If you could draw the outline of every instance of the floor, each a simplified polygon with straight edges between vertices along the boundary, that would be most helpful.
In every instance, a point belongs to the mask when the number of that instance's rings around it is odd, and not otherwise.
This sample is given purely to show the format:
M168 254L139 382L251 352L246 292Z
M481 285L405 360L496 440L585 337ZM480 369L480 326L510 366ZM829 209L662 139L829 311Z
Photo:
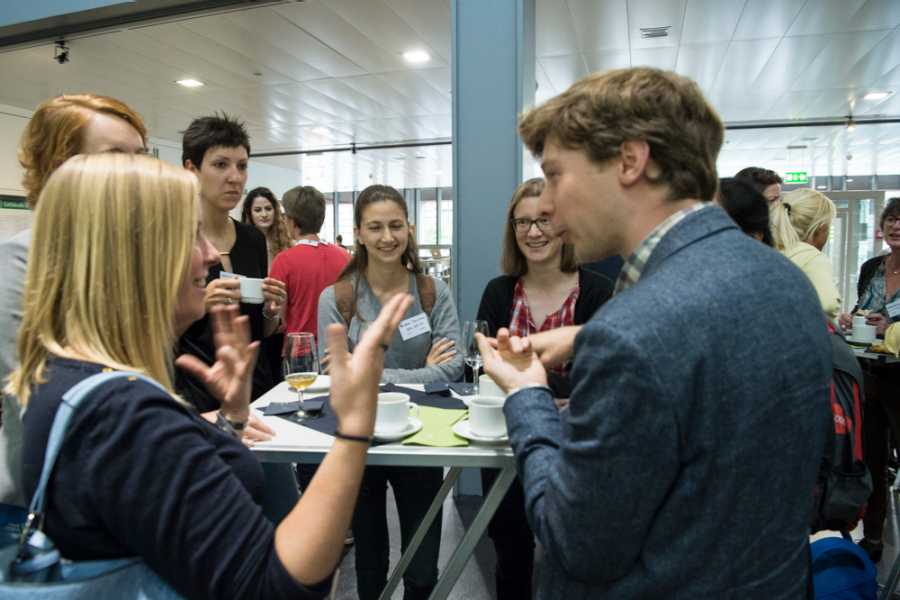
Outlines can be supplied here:
M449 597L450 600L494 600L493 567L495 559L492 545L486 535L480 542L473 557L469 561ZM473 519L482 501L481 496L458 496L454 498L452 493L445 502L443 511L442 540L438 570L442 570ZM335 598L339 600L354 600L358 597L356 593L354 554L352 549L341 563ZM391 565L396 564L400 556L400 536L396 508L392 492L388 490L388 523L391 545ZM396 600L402 600L402 583L391 597Z

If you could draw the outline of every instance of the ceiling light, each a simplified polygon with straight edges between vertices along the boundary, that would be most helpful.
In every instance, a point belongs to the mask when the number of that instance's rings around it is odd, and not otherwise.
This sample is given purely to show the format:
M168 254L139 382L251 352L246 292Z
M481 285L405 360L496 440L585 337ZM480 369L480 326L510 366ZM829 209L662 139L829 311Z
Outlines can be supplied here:
M200 87L204 85L204 83L198 80L190 78L185 79L181 79L176 81L177 84L188 88L195 88Z
M880 91L878 92L872 92L868 93L864 96L864 100L871 101L877 101L882 100L888 97L893 92L887 91Z
M852 117L853 116L848 116L846 129L848 133L852 133L855 129L855 123Z
M410 50L403 53L403 57L406 62L413 64L419 64L424 63L430 61L430 54L423 50Z
M317 126L312 129L311 132L318 135L326 135L330 133L330 131L327 127L321 126Z

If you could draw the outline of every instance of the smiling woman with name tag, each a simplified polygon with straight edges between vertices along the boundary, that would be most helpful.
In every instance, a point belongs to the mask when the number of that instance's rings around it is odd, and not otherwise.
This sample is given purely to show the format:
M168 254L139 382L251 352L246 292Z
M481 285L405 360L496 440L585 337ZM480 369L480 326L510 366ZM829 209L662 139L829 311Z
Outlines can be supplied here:
M406 204L401 194L390 186L372 185L360 193L354 209L355 253L336 284L324 290L319 300L318 313L319 336L330 323L347 324L350 350L384 304L398 294L409 293L415 298L386 351L382 381L396 383L425 383L455 381L463 372L463 356L459 351L460 329L455 306L446 284L421 273L413 227L409 224ZM376 599L386 584L389 561L389 546L385 509L386 486L389 482L396 496L401 528L401 546L404 550L442 483L442 468L367 467L353 521L356 557L357 587L361 600ZM441 517L438 515L404 576L405 600L427 599L437 580Z

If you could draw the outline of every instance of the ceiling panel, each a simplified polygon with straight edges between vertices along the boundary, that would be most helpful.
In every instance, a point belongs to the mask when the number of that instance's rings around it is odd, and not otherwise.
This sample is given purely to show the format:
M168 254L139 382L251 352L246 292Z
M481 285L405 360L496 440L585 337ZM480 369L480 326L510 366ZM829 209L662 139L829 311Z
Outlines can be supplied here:
M807 0L747 0L743 8L734 37L737 40L743 40L784 36L796 19Z
M612 69L625 68L630 67L630 54L626 48L625 50L613 50L596 53L586 52L583 56L589 72L600 71Z
M770 97L775 94L774 89L783 89L791 80L791 74L785 73L780 80L775 76L770 76L767 69L765 76L760 77L760 73L773 61L773 55L778 47L780 39L775 38L749 40L736 40L731 42L724 53L721 65L713 84L707 88L717 92L762 93Z
M858 62L881 40L888 34L884 31L864 31L866 32L828 34L823 49L806 69L796 75L792 89L796 90L843 86L853 66Z
M567 4L569 8L574 26L578 48L583 52L614 49L627 49L629 45L628 11L625 0L568 0Z
M677 56L676 70L680 73L693 79L703 88L709 89L719 73L730 42L717 43L682 45Z
M630 45L632 49L640 49L678 46L681 40L687 0L628 0L628 30L630 38ZM645 39L641 37L641 28L665 27L670 26L669 35L665 37ZM634 51L631 58L634 62Z
M811 35L849 31L856 31L890 29L900 24L900 4L894 0L815 0L806 3L789 31L787 35Z
M569 55L546 57L537 60L554 89L558 93L562 92L578 79L587 74L587 69L583 57L579 54Z
M684 21L682 44L700 44L716 42L727 42L732 38L746 0L688 0Z
M439 59L449 65L451 58L451 38L449 25L451 18L451 5L450 0L423 2L419 0L385 0L386 3L400 19L407 23L434 51Z
M536 0L535 16L538 32L536 36L536 56L541 57L562 54L572 54L578 52L579 44L576 35L571 11L557 0Z
M678 46L672 46L668 47L644 48L636 48L631 51L631 66L646 66L655 67L660 69L671 70L675 68L678 52Z

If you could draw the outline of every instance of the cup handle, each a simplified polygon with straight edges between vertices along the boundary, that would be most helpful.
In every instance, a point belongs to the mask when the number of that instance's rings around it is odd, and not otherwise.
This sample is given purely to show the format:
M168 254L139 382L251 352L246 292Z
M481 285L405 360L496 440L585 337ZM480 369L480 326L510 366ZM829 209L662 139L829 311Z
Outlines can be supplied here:
M415 403L411 402L409 402L409 406L410 412L412 417L418 418L419 416L419 405Z

